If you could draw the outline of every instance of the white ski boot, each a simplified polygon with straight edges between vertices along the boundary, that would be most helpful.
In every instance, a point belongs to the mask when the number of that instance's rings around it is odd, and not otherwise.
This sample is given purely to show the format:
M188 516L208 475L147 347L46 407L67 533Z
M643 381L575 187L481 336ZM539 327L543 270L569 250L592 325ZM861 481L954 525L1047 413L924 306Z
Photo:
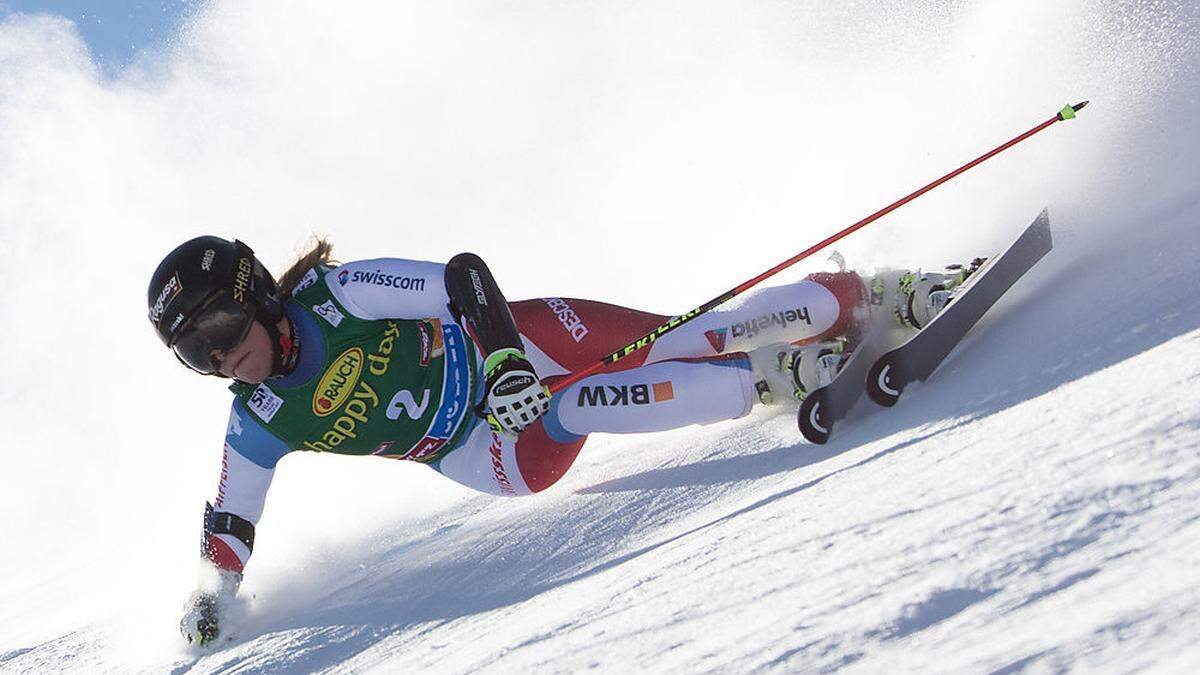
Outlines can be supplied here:
M800 346L785 343L765 346L750 352L751 365L756 377L756 388L760 401L767 405L801 401L811 392L831 382L849 355L846 338L837 338L833 340Z
M905 272L900 275L894 297L893 312L899 324L919 330L928 324L950 301L968 278L984 264L986 258L976 258L968 265L949 264L943 272ZM883 286L880 282L878 289L882 291Z

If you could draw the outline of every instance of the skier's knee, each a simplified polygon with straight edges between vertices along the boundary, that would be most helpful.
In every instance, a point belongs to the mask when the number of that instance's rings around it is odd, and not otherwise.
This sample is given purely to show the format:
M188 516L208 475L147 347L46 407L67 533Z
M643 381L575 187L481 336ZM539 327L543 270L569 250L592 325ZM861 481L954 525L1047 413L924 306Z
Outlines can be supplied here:
M837 319L831 327L822 334L819 338L845 335L852 332L869 317L869 295L862 277L854 271L842 271L840 272L823 272L810 274L805 279L819 284L831 292L838 302L839 310Z

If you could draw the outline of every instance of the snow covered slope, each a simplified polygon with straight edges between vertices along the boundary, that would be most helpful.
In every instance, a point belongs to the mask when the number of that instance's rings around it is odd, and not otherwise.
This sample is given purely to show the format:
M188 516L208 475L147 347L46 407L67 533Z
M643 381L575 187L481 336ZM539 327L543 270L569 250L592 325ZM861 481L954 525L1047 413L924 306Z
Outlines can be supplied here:
M10 252L0 303L6 465L0 495L0 672L505 671L527 670L775 671L1196 671L1200 658L1200 183L1197 179L1198 8L1188 3L1017 2L968 5L864 3L865 7L688 5L611 8L397 4L386 17L379 7L217 3L202 12L172 52L117 81L99 80L67 27L42 18L12 17L0 25L0 239ZM545 495L509 500L475 496L414 465L328 456L295 455L280 464L228 644L206 653L181 646L174 627L193 580L200 508L214 487L227 399L214 383L182 373L144 326L144 279L164 249L199 230L242 235L278 269L310 228L330 232L347 258L391 254L440 259L468 246L488 256L512 297L553 293L601 298L671 312L705 299L1079 98L1094 101L1081 115L858 234L843 251L853 264L936 264L977 254L1008 239L1048 204L1057 248L1001 301L935 375L886 412L862 403L829 446L803 445L790 415L759 412L748 419L654 435L592 438L568 477ZM674 275L658 283L668 246Z

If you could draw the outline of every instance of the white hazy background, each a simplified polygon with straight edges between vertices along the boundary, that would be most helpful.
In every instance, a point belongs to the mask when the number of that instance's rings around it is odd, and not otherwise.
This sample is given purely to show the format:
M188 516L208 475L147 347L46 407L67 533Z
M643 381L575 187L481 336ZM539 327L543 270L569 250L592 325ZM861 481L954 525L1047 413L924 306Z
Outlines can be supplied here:
M102 76L69 21L16 13L0 23L0 283L3 460L0 481L0 653L86 623L127 626L129 659L176 649L178 610L195 580L201 509L215 489L229 398L219 381L190 375L163 348L146 323L146 280L163 253L201 232L242 238L276 271L286 267L314 231L332 237L343 260L389 255L439 261L468 248L487 258L511 299L551 295L594 298L667 313L689 309L1046 118L1068 102L1093 101L1077 121L1058 125L837 245L853 266L936 265L988 251L1048 204L1056 220L1060 266L1139 235L1120 228L1121 215L1195 191L1198 9L1184 0L833 3L823 2L215 2L200 8L175 40L113 78ZM304 454L281 463L262 524L254 573L265 579L310 578L343 546L361 545L383 523L435 514L468 493L420 466ZM821 266L817 259L783 275L791 279Z

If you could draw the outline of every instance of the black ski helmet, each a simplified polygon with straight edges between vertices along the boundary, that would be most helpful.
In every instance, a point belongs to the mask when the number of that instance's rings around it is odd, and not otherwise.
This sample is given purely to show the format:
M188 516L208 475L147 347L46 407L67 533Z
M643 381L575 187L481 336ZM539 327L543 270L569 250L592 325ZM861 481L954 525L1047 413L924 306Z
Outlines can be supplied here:
M237 240L231 241L213 236L201 236L183 243L165 257L152 276L147 293L150 320L162 341L175 352L177 357L192 369L205 374L216 374L217 366L212 357L213 351L226 351L240 344L257 318L273 335L278 332L275 326L284 314L277 283L247 245Z

